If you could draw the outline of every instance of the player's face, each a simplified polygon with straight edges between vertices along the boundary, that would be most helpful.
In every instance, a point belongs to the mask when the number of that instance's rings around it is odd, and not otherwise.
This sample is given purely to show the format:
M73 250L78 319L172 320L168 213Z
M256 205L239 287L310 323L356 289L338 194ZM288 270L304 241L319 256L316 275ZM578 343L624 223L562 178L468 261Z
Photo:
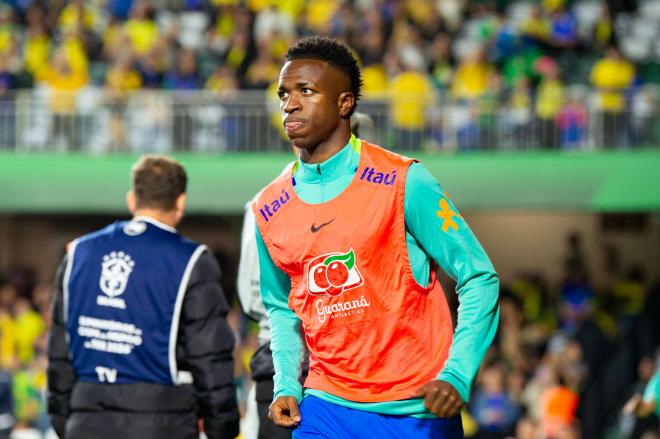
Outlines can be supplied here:
M286 63L281 70L278 87L278 95L280 99L280 107L285 130L293 145L302 149L312 149L329 140L337 130L342 120L342 116L346 116L351 107L347 107L346 98L348 94L352 106L352 93L349 92L350 86L348 76L324 61L312 59L296 59Z

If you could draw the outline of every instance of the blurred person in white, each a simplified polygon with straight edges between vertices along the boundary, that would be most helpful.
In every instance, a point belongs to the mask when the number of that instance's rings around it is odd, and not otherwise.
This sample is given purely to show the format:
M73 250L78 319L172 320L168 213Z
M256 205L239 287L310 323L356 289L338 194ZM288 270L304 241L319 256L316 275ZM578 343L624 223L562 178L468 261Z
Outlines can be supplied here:
M250 362L251 378L255 381L248 396L247 409L241 428L243 439L286 439L291 438L292 430L275 425L268 418L268 411L273 398L273 376L275 372L270 347L270 326L261 296L259 262L255 231L255 220L254 213L250 207L254 200L250 200L246 205L241 238L241 251L238 271L237 286L240 304L245 314L259 323L259 348ZM371 117L364 113L356 112L351 119L351 132L357 136L365 136L372 139L375 134L375 126ZM306 375L306 363L304 366L303 375ZM298 154L294 147L294 154Z
M187 174L179 163L169 157L146 155L133 166L131 189L125 199L133 218L129 221L117 221L102 229L70 242L56 277L52 324L48 342L48 409L54 428L62 439L198 439L200 418L209 439L233 439L238 433L238 413L233 379L234 365L232 354L234 338L226 319L228 305L220 285L221 273L217 262L207 247L181 236L175 228L183 218L186 202Z

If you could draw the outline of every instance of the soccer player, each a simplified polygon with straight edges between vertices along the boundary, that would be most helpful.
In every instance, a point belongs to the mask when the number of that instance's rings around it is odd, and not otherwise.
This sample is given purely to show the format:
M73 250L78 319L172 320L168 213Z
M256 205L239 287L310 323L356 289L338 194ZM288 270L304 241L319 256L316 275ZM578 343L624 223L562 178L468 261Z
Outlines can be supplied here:
M278 91L285 130L293 145L300 149L300 157L260 193L252 206L255 216L261 292L270 323L274 367L274 398L269 415L278 426L296 427L293 438L451 438L463 436L459 411L469 397L471 384L484 354L495 334L498 317L498 278L487 255L437 181L421 164L350 135L350 119L360 95L361 79L356 61L346 46L327 38L313 37L300 41L289 49L279 79ZM460 303L455 334L446 301L435 275L438 266L455 279ZM302 344L300 326L309 351L310 369L303 389L298 380Z
M187 176L182 166L171 158L147 155L133 166L132 187L127 196L128 209L134 215L131 221L120 221L72 241L58 271L53 310L53 323L48 342L48 410L58 437L69 439L199 439L198 419L202 418L208 439L234 439L238 433L238 414L233 377L233 334L226 321L228 306L220 286L220 268L207 248L180 235L175 228L183 217L186 201Z
M275 425L268 420L269 406L273 399L274 375L274 369L270 344L270 328L266 312L261 298L260 285L259 257L257 249L254 213L251 208L252 200L246 204L241 239L241 246L239 266L237 280L237 291L241 306L245 314L259 323L259 348L252 357L250 364L251 377L255 384L249 391L245 417L242 423L242 435L247 439L291 439L291 430ZM374 132L374 122L367 114L356 112L351 119L351 132L358 136L362 133L368 135ZM309 362L303 361L303 373L301 378L307 375L305 365Z

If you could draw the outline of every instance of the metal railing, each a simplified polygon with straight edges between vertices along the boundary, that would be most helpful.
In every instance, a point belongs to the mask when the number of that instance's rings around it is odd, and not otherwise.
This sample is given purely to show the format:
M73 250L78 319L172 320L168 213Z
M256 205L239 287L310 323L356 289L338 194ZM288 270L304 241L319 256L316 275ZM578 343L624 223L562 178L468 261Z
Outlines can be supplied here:
M93 153L130 152L167 152L284 151L290 146L282 130L277 100L263 92L244 91L222 95L201 91L193 92L139 91L118 98L99 88L86 88L74 94L39 88L0 95L0 150L27 151L81 151ZM385 96L361 99L358 110L372 117L374 125L363 137L392 149L438 151L575 149L585 150L603 148L652 147L660 146L660 124L656 123L659 109L658 91L652 88L643 88L627 95L625 109L619 112L600 111L598 93L585 87L566 94L573 97L563 104L560 112L548 118L538 117L534 100L523 106L510 105L511 99L504 95L473 101L456 101L440 94L432 99L427 96Z

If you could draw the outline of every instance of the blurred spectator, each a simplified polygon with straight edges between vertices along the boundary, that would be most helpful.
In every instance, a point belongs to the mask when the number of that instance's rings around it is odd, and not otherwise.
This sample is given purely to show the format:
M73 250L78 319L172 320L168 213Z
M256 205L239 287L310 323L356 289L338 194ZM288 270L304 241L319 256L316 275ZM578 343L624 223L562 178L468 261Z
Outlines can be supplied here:
M8 69L7 55L0 55L0 149L11 148L15 142L15 123L14 100L13 92L15 80L14 76Z
M487 90L489 83L489 79L492 77L493 67L485 58L484 52L482 48L478 48L473 51L461 61L455 73L454 79L451 89L452 96L456 99L473 101L482 96Z
M401 60L402 72L395 76L389 84L391 96L391 114L395 136L394 144L401 149L419 150L422 145L423 137L426 126L426 113L432 101L433 87L427 76L423 72L423 59L419 58L414 52L404 52Z
M444 33L438 33L433 40L428 55L431 63L429 69L432 83L439 91L444 92L450 89L453 78L454 72L453 66L455 63L451 53L451 40L448 34Z
M83 0L70 0L62 10L59 16L58 23L59 30L64 33L91 31L96 24L97 17L96 12L92 7Z
M502 79L499 73L495 71L491 71L488 80L487 88L479 97L477 102L478 114L478 129L479 139L478 147L481 149L490 150L494 149L497 142L498 115L501 104L502 90Z
M193 90L203 88L203 81L198 71L197 58L196 53L190 49L180 49L176 55L176 63L175 68L171 70L165 77L164 81L164 85L167 89L180 91L187 90Z
M244 87L248 89L267 89L269 85L278 79L281 66L273 57L268 46L264 43L259 45L257 52L257 57L250 65L246 72Z
M582 237L579 232L573 231L567 236L566 241L567 251L563 261L564 268L566 273L576 273L579 275L587 275L587 269L582 241Z
M284 38L287 42L295 37L295 24L292 17L287 13L280 9L274 4L266 8L257 13L254 23L254 30L253 30L255 41L259 44L272 42L278 38Z
M576 421L575 414L579 399L577 393L559 382L557 382L545 389L540 395L541 431L548 437L554 437L560 435L562 430L571 428Z
M16 334L16 344L18 359L21 365L27 365L32 362L36 354L35 349L35 345L38 339L44 332L46 328L45 323L40 314L33 310L31 305L27 298L22 297L15 300L13 308L13 313L15 322Z
M5 57L8 63L7 68L13 72L15 72L20 68L21 60L17 49L18 43L17 38L19 33L19 29L14 22L15 18L12 10L7 4L0 4L0 55Z
M656 365L656 370L654 374L648 382L645 389L641 400L637 409L638 413L642 416L654 413L656 417L660 417L660 365Z
M123 24L123 29L130 41L132 48L139 57L146 55L154 48L160 36L157 26L153 18L153 10L149 0L137 0L133 5L130 14L130 18Z
M479 433L477 437L487 439L503 438L513 431L515 423L520 413L520 409L505 391L504 384L504 379L502 371L498 366L494 365L485 367L479 374L479 386L476 391L471 405L472 411L479 426Z
M540 435L539 432L539 428L537 422L528 417L523 417L517 422L515 430L515 435L511 438L520 439L538 439Z
M596 48L600 50L603 50L616 44L614 29L610 12L610 7L606 4L602 4L601 13L593 28L593 43Z
M551 27L550 40L552 45L560 49L571 49L575 47L578 41L577 21L572 12L561 5L551 13ZM558 3L563 3L563 0L562 0Z
M532 117L531 92L530 81L526 78L522 78L518 80L510 94L508 108L510 108L509 118L512 128L512 136L511 145L519 149L530 147L530 139L532 132Z
M539 44L548 42L550 38L550 33L551 31L549 19L544 15L542 7L539 5L532 5L531 11L523 21L521 25L521 32L527 44L532 43Z
M204 88L218 95L229 95L238 90L238 86L239 86L235 71L231 66L220 64L206 82Z
M621 437L629 437L636 438L641 437L646 431L658 431L660 427L659 419L660 415L660 409L658 409L658 401L660 397L660 389L657 384L658 374L660 367L656 367L656 361L651 357L642 357L639 363L637 376L638 380L634 385L632 389L632 396L627 402L622 409L618 428L618 432ZM655 377L656 383L651 382Z
M47 30L43 9L36 5L29 8L26 16L27 24L27 28L23 46L23 55L25 62L25 69L32 77L36 77L47 65L52 44L50 36Z
M140 75L132 66L133 61L132 56L127 52L120 54L115 62L109 70L106 77L106 82L107 100L110 113L110 128L109 132L110 150L121 150L126 149L126 135L125 126L126 108L127 102L130 92L140 88L142 84L142 79Z
M633 265L625 275L615 282L612 289L611 294L618 312L618 328L620 332L625 333L630 330L636 319L645 309L646 301L645 274L639 265Z
M137 66L139 72L141 76L141 80L143 88L150 89L156 89L162 87L165 68L165 61L163 56L159 52L155 50L144 56L138 61Z
M36 359L25 368L15 373L13 377L13 395L17 425L16 429L25 428L38 428L43 434L49 427L49 422L46 414L46 385L47 381L46 372L47 357L42 351Z
M52 115L51 133L49 137L55 145L60 136L64 136L65 146L77 151L80 146L80 141L76 125L76 100L78 92L88 83L88 77L86 71L79 69L74 69L65 47L61 47L55 53L50 63L39 75L39 80L48 87L50 94L50 108Z
M46 322L47 326L50 324L50 307L52 299L52 285L47 283L38 283L34 288L32 295L32 302L36 310L39 314L44 322Z
M537 61L537 68L542 74L542 78L538 87L536 101L537 131L539 135L538 140L538 147L545 149L555 149L558 144L558 134L557 119L562 109L564 98L564 86L560 78L559 66L551 59L547 57L543 57Z
M107 0L106 5L113 18L125 19L128 18L133 2L133 0Z
M12 315L13 305L18 296L18 290L10 283L0 284L0 369L8 371L13 371L18 367L17 346L17 337L16 324Z
M632 124L633 145L643 147L650 146L658 140L657 129L657 124L654 124L657 107L656 101L659 95L653 85L647 85L639 88L634 94L631 106Z
M606 147L627 147L627 130L626 99L624 92L632 85L635 75L634 66L622 56L617 46L610 46L606 51L606 56L595 64L591 72L591 82L600 91L598 105L602 118L602 138L599 143Z
M583 97L579 94L575 92L567 92L568 100L557 116L557 125L559 129L559 139L561 147L566 150L575 149L583 145L586 137L588 122L588 116L587 109L583 101Z
M169 89L175 91L175 95L173 121L173 135L174 149L181 150L188 150L192 148L193 142L192 138L194 119L192 112L192 99L184 92L203 88L204 83L198 71L197 58L195 52L190 49L180 49L176 56L176 66L164 77L164 86Z

